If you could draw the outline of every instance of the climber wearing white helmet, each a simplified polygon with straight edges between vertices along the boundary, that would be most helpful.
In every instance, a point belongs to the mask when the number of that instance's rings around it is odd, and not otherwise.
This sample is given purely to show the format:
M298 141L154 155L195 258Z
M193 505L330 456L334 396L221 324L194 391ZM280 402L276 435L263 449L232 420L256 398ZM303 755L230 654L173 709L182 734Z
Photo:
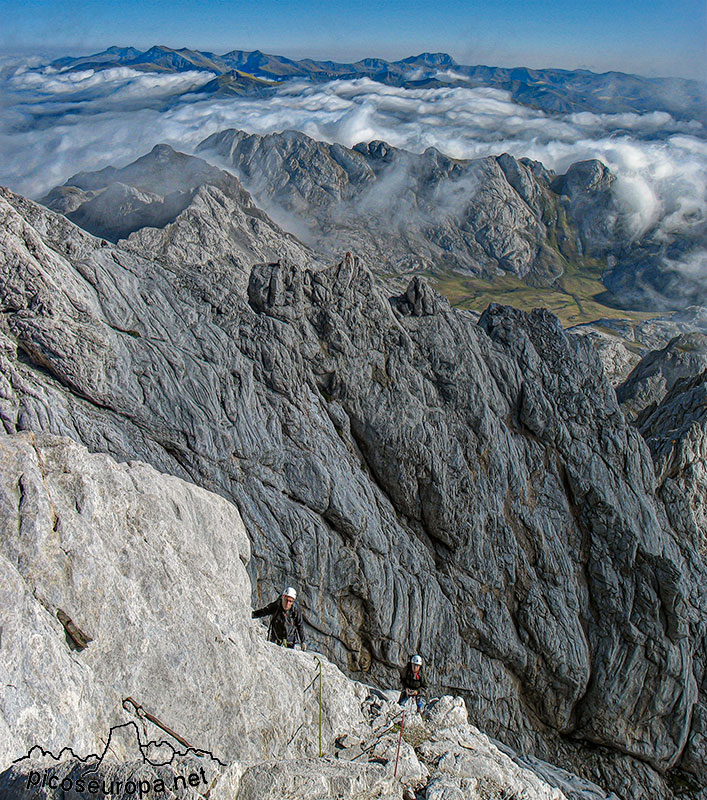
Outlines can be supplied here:
M301 611L295 601L297 593L293 587L287 587L279 598L263 608L252 612L252 618L271 616L271 620L268 632L268 640L286 647L294 647L299 639L301 650L306 650L303 631Z
M414 697L418 711L422 711L424 705L422 697L422 690L426 688L427 684L422 669L422 657L418 654L414 654L401 674L401 680L403 688L399 700L400 705L404 705L410 697Z

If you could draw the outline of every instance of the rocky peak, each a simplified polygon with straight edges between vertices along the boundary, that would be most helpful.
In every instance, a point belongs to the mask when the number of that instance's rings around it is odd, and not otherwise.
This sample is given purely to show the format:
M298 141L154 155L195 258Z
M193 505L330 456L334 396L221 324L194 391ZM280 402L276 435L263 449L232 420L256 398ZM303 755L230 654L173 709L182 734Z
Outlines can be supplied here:
M175 151L167 145L158 145L149 153L122 169L110 167L95 173L81 173L48 194L43 200L47 206L63 213L71 220L85 229L109 241L129 240L128 246L178 260L184 270L191 265L200 273L205 267L220 270L226 265L240 275L245 285L248 277L240 272L258 260L285 257L310 261L314 259L307 248L280 228L261 210L257 208L237 178L208 164L204 160Z
M354 146L353 150L371 158L377 160L387 160L389 155L394 152L394 148L391 148L386 142L379 140L371 140L373 141L360 143Z
M563 257L547 227L558 225L557 200L546 183L539 182L532 170L508 156L467 161L452 159L431 148L420 154L409 153L379 141L358 144L352 149L314 141L300 134L295 143L283 133L263 137L231 131L214 135L199 145L198 151L225 157L261 204L278 204L287 214L297 214L307 224L308 242L331 257L344 249L354 249L371 265L382 271L396 271L413 258L433 262L437 269L452 269L473 274L494 275L499 268L540 285L550 285L563 271Z
M229 180L234 181L233 177L198 158L176 151L167 144L158 144L150 152L123 168L107 167L96 172L81 172L69 178L64 185L78 188L85 191L102 189L111 184L118 181L136 188L164 196L179 191L184 192L192 190L202 183L220 185Z
M39 800L106 791L115 800L176 796L190 800L207 797L217 800L310 800L314 798L401 800L426 792L428 797L488 800L493 792L539 800L616 800L597 785L496 743L472 725L461 697L428 697L423 715L397 705L397 684L383 690L347 679L323 654L283 649L265 641L265 627L251 619L248 542L238 510L222 498L139 463L119 464L104 454L93 454L67 438L25 433L0 438L0 521L6 535L13 526L22 533L0 537L0 594L5 610L0 663L16 702L3 705L0 721L6 734L0 742L0 797L6 800L27 795ZM77 656L68 648L53 612L60 601L93 632L91 647ZM20 658L30 640L43 659Z
M609 168L597 159L591 159L575 163L571 165L566 174L558 177L553 184L553 188L558 194L566 195L573 200L579 197L584 197L589 193L603 193L609 190L615 179Z
M422 316L434 314L449 308L449 303L445 298L433 290L423 278L415 276L410 282L404 294L399 297L391 298L391 304L402 316Z
M409 57L399 62L404 64L433 66L440 67L452 67L456 65L456 61L448 54L444 53L433 53L425 52L415 56Z

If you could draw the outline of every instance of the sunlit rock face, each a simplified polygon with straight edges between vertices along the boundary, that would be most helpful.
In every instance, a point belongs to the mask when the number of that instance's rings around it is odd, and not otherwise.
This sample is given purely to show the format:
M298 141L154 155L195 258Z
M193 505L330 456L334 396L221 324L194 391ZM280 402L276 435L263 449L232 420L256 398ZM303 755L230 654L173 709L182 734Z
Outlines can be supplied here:
M6 613L3 631L2 669L15 690L3 706L2 764L26 755L35 744L55 754L70 746L78 756L104 753L108 731L131 721L135 723L147 748L142 721L122 702L129 696L190 742L224 761L261 759L271 748L299 755L315 754L314 739L296 741L297 727L314 725L316 710L300 700L311 677L313 658L283 651L265 642L264 629L250 619L249 542L237 508L222 498L138 462L119 464L105 454L93 454L70 439L28 432L0 437L0 496L2 595ZM335 689L327 699L325 734L328 739L355 726L360 717L356 685L328 664L325 677ZM133 733L121 729L110 739L109 758L129 761L139 754ZM163 733L150 723L150 739ZM296 694L299 702L287 704L288 693Z
M207 157L217 158L234 170L262 203L272 206L272 215L285 214L300 220L301 233L322 252L332 253L341 248L352 250L383 271L404 271L415 265L484 276L508 274L527 280L531 285L548 286L563 272L565 251L577 254L573 235L568 237L568 215L573 205L563 206L558 193L549 188L554 175L539 163L506 155L473 160L451 159L433 147L418 155L380 141L359 144L352 148L317 141L295 130L262 136L229 129L213 135L200 144L197 151ZM588 198L597 215L608 218L605 201L597 205L594 196Z
M659 773L681 762L696 773L704 762L697 701L705 666L700 655L704 633L704 562L671 522L659 496L651 454L636 429L628 424L591 344L565 334L552 314L491 306L480 319L455 311L420 280L394 298L351 256L331 268L307 269L307 264L219 265L209 271L96 240L53 213L6 192L2 195L1 350L0 416L6 431L43 431L65 435L121 460L138 459L227 497L236 504L251 539L255 603L273 600L286 580L298 583L312 640L352 675L396 685L398 667L414 650L423 652L434 687L464 693L474 724L530 753L559 752L634 798L663 796ZM614 751L599 765L583 754L586 741Z

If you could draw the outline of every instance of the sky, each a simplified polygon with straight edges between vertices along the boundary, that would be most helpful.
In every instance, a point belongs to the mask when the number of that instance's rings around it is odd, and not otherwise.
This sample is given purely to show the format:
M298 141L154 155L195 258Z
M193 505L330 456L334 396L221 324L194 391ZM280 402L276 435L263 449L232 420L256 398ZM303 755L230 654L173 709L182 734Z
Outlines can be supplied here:
M306 0L296 3L274 0L226 2L219 0L172 0L168 3L151 0L92 1L0 0L3 23L0 39L1 53L68 53L74 55L101 50L110 45L146 47L157 44L223 53L233 49L259 50L297 58L306 56L348 61L371 56L396 59L426 51L450 53L459 63L534 67L585 68L599 72L615 70L651 76L678 76L707 80L707 4L702 0L653 0L651 4L634 0L586 0L580 4L561 0L485 0L481 2L401 0L370 4L348 0Z

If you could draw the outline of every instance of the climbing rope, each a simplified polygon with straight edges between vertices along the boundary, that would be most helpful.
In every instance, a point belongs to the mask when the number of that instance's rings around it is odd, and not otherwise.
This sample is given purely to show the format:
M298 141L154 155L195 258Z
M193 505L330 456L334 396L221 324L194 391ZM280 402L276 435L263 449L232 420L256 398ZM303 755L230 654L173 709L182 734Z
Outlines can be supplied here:
M397 748L396 759L394 771L394 777L397 778L397 771L399 758L404 725L406 710L408 709L404 709L401 719L400 727L400 731L398 743Z
M322 739L322 711L323 689L322 685L323 671L323 665L321 659L315 655L314 657L317 662L317 665L318 675L314 678L319 677L319 716L318 720L319 738L319 757L323 758Z

